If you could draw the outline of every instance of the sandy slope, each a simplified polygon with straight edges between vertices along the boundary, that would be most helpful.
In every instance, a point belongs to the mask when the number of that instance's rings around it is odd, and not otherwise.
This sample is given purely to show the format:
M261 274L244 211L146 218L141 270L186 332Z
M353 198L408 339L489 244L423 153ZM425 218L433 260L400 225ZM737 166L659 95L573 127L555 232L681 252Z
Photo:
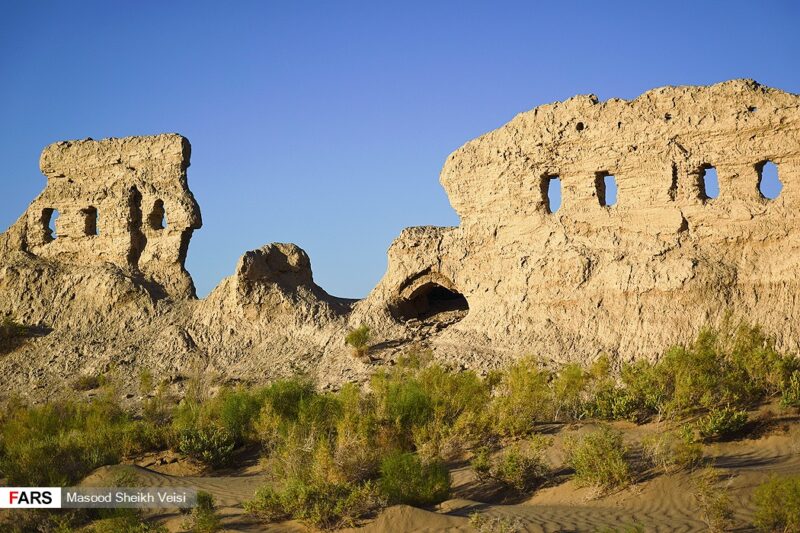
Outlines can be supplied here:
M452 470L454 499L445 502L432 511L405 506L393 506L358 531L391 532L475 531L469 524L468 516L477 510L489 517L502 517L521 531L542 532L570 531L591 532L604 528L622 528L627 525L642 524L647 531L670 532L703 531L705 526L698 516L691 494L691 474L684 472L672 474L645 471L631 488L599 498L594 489L578 486L570 479L539 490L529 499L505 505L497 504L498 496L477 481L468 466L462 465ZM707 460L725 474L736 508L736 530L747 530L752 512L750 500L753 488L773 474L800 473L800 423L795 419L773 421L763 436L709 445L704 449ZM98 486L109 483L124 469L131 468L141 486L191 486L215 495L226 529L233 531L307 531L302 525L292 522L268 525L258 523L243 513L241 502L251 497L255 489L266 481L266 476L252 465L216 476L188 475L168 475L147 467L118 465L99 469L85 480L86 484ZM561 444L565 435L587 431L591 425L574 429L564 429L555 434L553 447L549 458L554 465L559 465L563 457ZM642 426L618 424L625 431L626 439L633 442L645 434L664 430L658 423ZM165 522L172 530L179 530L182 518L176 511L152 517Z

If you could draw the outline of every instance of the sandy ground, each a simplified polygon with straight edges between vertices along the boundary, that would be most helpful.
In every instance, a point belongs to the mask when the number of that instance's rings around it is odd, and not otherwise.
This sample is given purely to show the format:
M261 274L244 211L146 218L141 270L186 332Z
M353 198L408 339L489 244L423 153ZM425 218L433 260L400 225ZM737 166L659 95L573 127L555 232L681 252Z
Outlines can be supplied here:
M432 509L425 510L402 505L389 508L357 530L367 532L401 532L476 531L469 523L469 515L477 511L488 517L500 517L520 531L541 532L592 532L607 528L615 530L640 523L647 532L682 532L707 530L699 517L691 493L691 472L665 474L659 471L644 471L630 488L600 497L593 488L577 486L563 471L550 486L540 489L531 497L517 501L504 496L493 487L479 483L466 463L452 467L453 498ZM140 486L188 486L209 492L215 496L224 527L229 531L309 531L299 523L261 524L244 514L242 504L267 479L253 458L238 468L203 476L199 466L164 456L143 458L134 465L116 465L98 469L84 481L87 485L104 486L126 469L134 474ZM754 487L774 474L800 473L800 421L797 416L772 419L750 437L707 445L704 451L706 459L724 475L735 504L736 522L733 531L748 531L752 513L751 497ZM591 423L580 427L557 428L548 458L557 470L563 461L563 441L565 436L591 430ZM614 426L623 430L627 441L635 443L648 433L664 431L665 427L659 424L637 425L621 423ZM164 523L173 531L179 531L183 518L177 511L149 516Z

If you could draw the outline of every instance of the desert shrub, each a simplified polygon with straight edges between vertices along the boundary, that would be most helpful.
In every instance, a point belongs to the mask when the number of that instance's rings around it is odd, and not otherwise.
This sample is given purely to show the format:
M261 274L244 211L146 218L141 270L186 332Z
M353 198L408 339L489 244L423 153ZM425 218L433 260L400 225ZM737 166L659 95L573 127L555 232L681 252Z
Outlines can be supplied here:
M733 517L732 502L727 487L720 486L720 476L715 469L709 467L702 470L693 478L693 496L701 518L712 532L722 531L730 525Z
M194 533L213 533L221 529L220 518L216 511L214 499L212 495L200 490L197 494L197 501L188 518L183 522L182 527L184 530L188 530Z
M774 348L774 343L760 328L742 324L736 325L728 318L719 329L703 328L691 345L670 347L656 364L644 361L622 365L618 380L610 373L610 361L603 355L589 371L587 414L595 418L608 420L627 419L639 421L653 415L679 418L699 412L727 407L742 409L790 387L792 373L800 367L800 359L779 354Z
M369 342L371 335L370 327L362 323L359 327L349 331L345 337L346 344L352 347L354 354L358 357L365 357L369 351Z
M800 369L800 360L791 355L782 355L775 349L774 340L770 337L758 326L752 326L746 323L734 325L728 317L720 328L718 337L719 351L730 364L732 368L730 374L732 378L740 377L746 381L742 397L744 402L754 401L778 393L783 383L795 369Z
M590 417L601 420L637 420L639 412L639 406L635 398L624 388L611 383L607 383L603 386L598 388L591 400L588 404L586 412Z
M695 440L693 431L688 425L678 430L670 431L648 436L642 441L643 456L651 464L667 473L685 469L693 469L701 464L703 457L702 445Z
M537 360L530 358L525 358L513 364L503 373L492 403L492 413L497 432L504 435L514 436L523 435L531 432L536 422L550 419L552 415L552 407L550 401L551 393L549 387L550 374L540 366Z
M216 468L229 464L232 459L236 443L233 436L224 428L211 426L186 429L180 432L177 449L182 453Z
M728 407L722 408L714 408L706 415L700 418L696 424L697 429L701 437L705 440L711 440L728 437L742 430L748 422L748 416L746 411L738 410Z
M146 420L133 420L120 431L120 441L119 443L123 457L140 454L148 451L168 449L173 441L173 436L170 427Z
M593 485L605 490L624 487L631 482L632 474L630 465L627 459L628 448L624 445L621 433L603 425L600 429L588 433L577 439L570 439L566 440L567 463L575 472L575 478L580 484Z
M490 457L488 449L484 448L478 451L471 464L473 469L480 479L493 479L520 492L527 492L535 488L547 479L550 469L543 452L551 443L550 439L539 436L531 440L527 449L523 450L518 446L510 446L494 457Z
M702 409L710 409L727 406L741 409L778 391L792 360L779 354L775 351L771 340L758 328L743 324L736 326L727 321L719 330L704 328L690 347L675 347L669 350L658 366L659 376L669 396L662 408L667 415L680 415Z
M313 384L309 379L301 377L297 378L278 380L270 384L262 393L265 403L271 405L272 409L281 417L288 420L296 420L300 410L301 403L308 398L316 394Z
M597 419L606 420L636 419L639 411L639 402L626 387L618 383L611 371L611 363L607 355L603 354L593 363L588 372L589 379L588 383L589 397L585 405L585 412L587 416Z
M800 408L800 371L795 370L789 377L782 386L781 395L781 405L785 407L791 407Z
M563 366L552 380L550 385L552 396L552 416L554 421L571 420L579 420L585 413L585 390L590 378L580 365L572 363Z
M215 467L226 465L232 459L235 449L241 446L258 442L259 436L257 429L262 408L268 396L265 389L247 389L238 386L237 388L222 388L214 398L205 398L198 393L187 394L172 414L172 428L176 436L175 448L182 453Z
M279 380L272 383L262 392L263 403L253 426L254 432L257 437L266 448L270 449L276 445L281 436L286 434L289 426L296 423L301 409L301 404L316 395L313 385L308 379L295 379Z
M143 401L142 411L144 419L154 424L166 426L171 424L173 412L175 410L176 400L169 391L167 382L161 382L155 389L154 394Z
M370 482L358 484L310 483L299 480L291 480L281 489L266 487L258 490L253 500L244 503L247 512L269 522L293 518L321 528L330 528L352 526L361 518L369 515L384 507L386 503L374 484Z
M640 421L654 414L662 414L664 405L668 398L668 390L659 366L646 360L640 360L633 363L623 363L620 373L620 377L622 384L631 400L629 410L634 412L633 417Z
M753 499L755 505L754 524L759 530L767 532L780 531L786 532L800 531L800 475L773 477L756 488Z
M83 375L78 377L73 381L72 388L77 391L85 391L94 390L99 388L103 385L103 381L100 375L93 374L91 375Z
M5 316L0 322L0 354L8 353L21 345L28 333L28 328L17 322L11 317Z
M417 451L427 459L450 459L486 437L490 421L486 413L490 398L488 389L480 378L473 372L451 372L438 365L431 365L419 371L416 379L429 398L431 411L428 421L413 428L413 439Z
M0 424L0 440L2 444L0 455L0 469L11 484L21 486L64 486L76 482L93 469L103 465L118 463L124 455L134 449L149 448L151 444L164 441L163 428L149 427L143 421L135 421L105 394L98 398L87 402L67 400L35 406L13 403L7 406ZM152 442L137 442L139 435L148 432L152 435Z
M489 516L484 513L476 511L469 515L469 524L480 533L516 533L525 530L524 524L517 518L494 516Z
M335 428L335 437L333 441L333 462L336 466L342 479L352 482L360 482L375 478L378 474L380 456L382 449L377 443L378 423L375 414L375 404L374 399L371 395L363 394L355 384L347 384L339 392L337 397L339 404L339 416Z
M449 471L441 462L436 461L424 464L416 454L396 452L386 457L381 461L380 474L380 487L382 492L392 504L400 503L421 506L439 503L448 497L450 489Z
M178 432L182 434L191 430L197 431L202 429L208 434L212 434L211 428L217 428L227 433L237 446L255 440L255 423L263 403L264 392L258 389L249 390L242 387L221 389L215 397L203 400L189 397L184 399L178 407L174 415L174 424Z
M415 377L413 372L401 368L388 371L378 371L371 380L371 386L375 399L375 412L383 431L387 446L408 451L414 449L413 434L415 428L419 428L427 424L433 419L434 409L432 398L429 393Z

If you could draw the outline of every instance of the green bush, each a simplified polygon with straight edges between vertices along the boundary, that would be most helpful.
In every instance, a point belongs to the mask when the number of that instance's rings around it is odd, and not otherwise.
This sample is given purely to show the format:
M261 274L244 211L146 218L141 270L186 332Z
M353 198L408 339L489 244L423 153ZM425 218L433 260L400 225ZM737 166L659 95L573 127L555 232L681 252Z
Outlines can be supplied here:
M269 522L279 521L291 518L305 522L320 528L336 528L356 525L357 520L373 513L385 506L386 502L372 482L360 484L311 483L298 480L290 480L283 489L277 490L270 487L262 488L257 491L253 500L244 503L245 511Z
M187 395L175 410L173 418L173 428L182 437L188 434L193 439L199 432L209 436L216 433L218 437L225 435L237 446L257 441L255 426L259 413L265 400L265 391L258 389L247 390L241 386L234 389L223 387L215 397L207 399Z
M778 531L789 532L800 531L800 476L795 476L774 477L758 486L755 491L753 500L755 505L754 524L762 531L769 532Z
M552 418L556 421L573 421L582 418L586 409L586 390L590 377L580 365L574 363L563 366L552 380L550 385L552 393Z
M143 401L143 416L147 421L160 426L166 426L171 425L173 412L175 410L176 400L170 392L166 382L161 382L155 389L155 393Z
M302 404L317 395L310 380L300 379L277 380L262 391L263 402L259 412L253 424L253 430L256 437L268 451L276 446L281 438L286 435L289 427L297 422L300 414Z
M634 397L624 388L611 383L607 383L603 386L598 388L587 406L587 413L590 417L601 420L637 420L639 412L639 405Z
M523 451L519 446L508 447L495 457L490 457L487 448L480 449L470 464L480 479L493 479L520 492L527 492L532 490L543 483L549 475L550 469L544 456L544 451L550 444L550 440L543 437L538 437L531 440L527 449Z
M588 433L577 439L570 439L566 441L567 463L575 472L575 478L580 484L593 485L605 490L625 487L631 482L632 476L631 468L627 458L628 448L624 445L621 433L605 426Z
M429 505L441 502L449 496L450 486L449 472L445 466L439 462L424 463L414 454L397 452L386 457L381 461L380 474L380 487L382 492L392 504L400 503L421 506Z
M736 410L732 408L727 407L723 408L714 408L709 413L698 420L696 426L701 437L706 441L728 437L735 434L743 429L746 425L748 421L748 416L746 411Z
M186 530L192 531L192 533L213 533L221 529L220 518L216 512L214 499L212 495L200 490L197 494L197 500L196 505L192 510L188 519L182 524L182 528Z
M781 406L788 407L800 408L800 371L795 370L789 377L782 386L781 395Z
M720 476L715 469L708 467L697 474L693 480L693 496L701 518L712 532L720 532L725 530L731 523L733 517L732 502L727 487L719 486Z
M551 392L549 386L550 374L540 366L537 360L530 358L525 358L513 364L503 373L492 403L492 413L494 418L496 431L502 435L515 436L523 435L531 432L536 422L552 419Z
M360 326L348 332L345 338L346 344L352 347L355 355L359 357L364 357L368 355L369 349L369 342L371 335L370 327L362 323Z
M466 449L484 440L489 430L490 420L486 413L490 398L490 392L482 380L472 371L456 372L449 371L438 365L431 365L420 370L415 378L429 399L430 415L425 423L412 428L414 444L418 452L426 459L451 459L459 455Z
M178 446L178 451L195 459L214 467L219 467L229 464L232 458L236 443L233 436L225 428L209 426L195 429L186 429L179 435Z
M703 328L690 346L676 346L667 350L662 358L655 364L643 361L622 365L618 380L610 373L610 363L607 357L601 357L589 371L587 413L591 417L608 420L628 419L640 421L654 415L680 418L700 412L728 407L740 410L781 392L789 405L793 398L800 398L800 376L792 386L792 374L800 369L800 358L778 354L772 341L760 328L742 324L736 325L728 318L718 329Z
M719 330L703 329L690 347L676 347L669 350L658 366L659 376L669 398L664 403L663 411L670 416L693 412L699 409L711 409L724 406L743 408L777 392L792 361L774 351L772 341L758 328L744 324L734 327L728 321Z
M118 463L126 454L147 449L155 449L166 440L164 428L159 428L142 421L135 421L104 394L98 399L86 402L67 400L36 406L27 406L13 402L6 406L0 422L0 439L2 443L0 457L0 469L11 484L21 486L63 486L75 483L93 469L103 465ZM146 443L138 440L144 435L148 436Z
M638 419L641 403L629 388L618 383L611 371L611 364L608 356L602 355L593 364L588 373L589 379L588 385L589 391L589 397L585 405L585 412L589 417L602 420L633 420Z
M686 426L680 430L664 432L649 436L642 440L643 457L655 467L661 469L666 473L687 469L692 470L701 464L703 457L702 445L696 441L691 427Z

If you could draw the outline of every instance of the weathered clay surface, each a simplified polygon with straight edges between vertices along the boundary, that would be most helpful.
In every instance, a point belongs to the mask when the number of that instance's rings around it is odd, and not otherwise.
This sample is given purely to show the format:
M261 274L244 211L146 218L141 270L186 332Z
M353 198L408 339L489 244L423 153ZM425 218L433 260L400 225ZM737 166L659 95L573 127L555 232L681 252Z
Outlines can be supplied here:
M648 92L633 101L614 99L602 103L592 96L581 96L522 113L506 125L464 145L447 159L440 180L462 221L458 228L418 228L405 231L390 248L388 274L356 312L366 320L382 311L388 302L405 299L408 285L441 276L469 302L469 314L433 342L463 347L453 357L468 357L465 353L501 350L511 353L527 352L559 360L588 360L605 351L625 358L655 357L669 344L688 340L702 324L719 319L727 310L761 324L775 334L783 347L796 351L800 337L799 306L800 226L800 97L741 79L708 87L666 87ZM776 200L765 199L758 190L761 167L766 160L777 164L784 188ZM712 200L703 195L703 170L710 165L718 170L720 195ZM561 178L563 203L556 213L549 212L546 190L550 177ZM602 176L614 175L618 186L618 203L605 207L602 197Z
M40 169L48 179L47 187L32 203L24 215L4 236L4 249L26 251L42 259L50 259L59 263L83 265L110 263L155 285L164 293L177 296L194 296L194 286L184 264L192 231L201 227L200 211L187 185L186 175L190 154L190 142L178 135L160 135L151 137L60 142L49 146L41 153ZM49 228L52 222L55 232Z
M352 357L343 341L346 330L364 322L375 332L373 355L381 363L413 343L433 349L438 358L466 367L488 369L527 352L557 361L588 361L603 351L623 359L658 356L667 345L689 340L704 323L717 321L728 311L764 326L785 350L800 349L800 235L800 96L761 86L747 79L706 87L667 87L650 91L631 101L581 96L521 113L506 125L468 143L448 157L440 179L462 222L457 228L406 228L390 248L388 272L366 299L357 303L329 296L313 282L308 256L295 245L275 244L244 254L233 272L205 300L196 300L191 279L183 267L191 232L200 226L199 210L186 184L189 143L178 135L59 143L44 150L41 165L49 184L18 222L0 237L0 311L36 327L37 336L0 360L0 371L14 391L40 390L75 373L102 372L113 366L129 369L148 368L177 379L194 368L236 380L261 381L295 372L309 372L322 384L334 385L365 376L370 367ZM771 201L759 194L760 167L767 161L777 164L784 187L779 197ZM703 176L708 165L718 169L720 194L712 200L704 195ZM552 213L545 192L553 175L562 180L562 207ZM603 175L614 175L619 189L616 205L604 206ZM61 212L52 241L45 218L51 208ZM98 212L98 236L92 233L93 208ZM169 223L160 229L160 200Z

